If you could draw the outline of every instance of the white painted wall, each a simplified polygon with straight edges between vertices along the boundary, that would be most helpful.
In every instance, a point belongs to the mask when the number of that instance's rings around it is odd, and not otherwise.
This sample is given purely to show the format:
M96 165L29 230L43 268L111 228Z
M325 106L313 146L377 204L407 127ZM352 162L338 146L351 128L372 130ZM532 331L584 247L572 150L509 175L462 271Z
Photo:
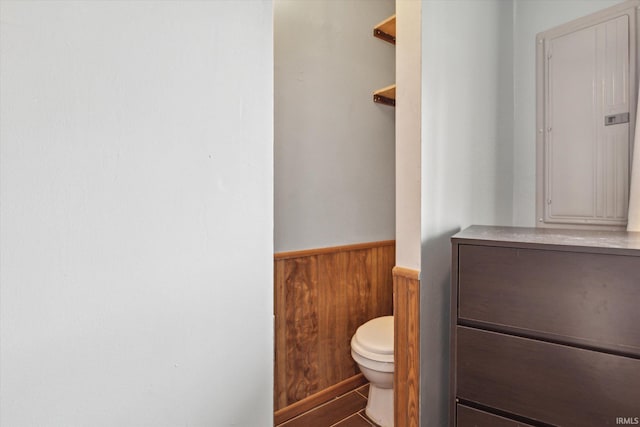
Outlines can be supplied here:
M421 86L422 75L421 62L421 3L417 1L398 0L396 4L397 28L397 50L396 73L397 77L396 136L395 140L396 152L396 230L396 266L407 268L419 271L421 262L421 124L421 112L422 97Z
M272 284L272 119L272 7L270 2L120 2L2 1L0 47L1 177L0 426L64 426L267 426L272 420L273 349Z
M471 224L510 224L512 212L512 181L514 173L512 148L513 120L512 3L499 0L428 0L422 3L422 62L423 78L422 101L422 246L421 285L421 424L433 426L445 426L448 418L449 342L450 236Z
M277 252L391 239L395 238L395 222L394 108L372 102L372 92L395 82L395 46L372 36L373 27L394 13L394 0L275 0L274 5L275 117L275 248Z
M519 226L535 226L535 110L535 96L536 92L535 81L535 38L536 34L575 19L620 3L620 0L514 0L514 91L515 103L513 149L513 224Z

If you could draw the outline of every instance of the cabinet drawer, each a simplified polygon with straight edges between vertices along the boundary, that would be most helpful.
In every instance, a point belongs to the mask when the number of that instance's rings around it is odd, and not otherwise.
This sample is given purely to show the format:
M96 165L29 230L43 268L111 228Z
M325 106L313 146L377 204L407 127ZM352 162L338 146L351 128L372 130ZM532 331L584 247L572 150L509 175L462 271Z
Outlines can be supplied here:
M598 427L616 424L616 417L640 417L640 360L492 332L457 326L457 397L533 420L560 426Z
M640 355L640 257L485 246L460 245L458 255L459 319L484 323L496 330L519 332L525 335L609 350L625 354Z
M495 415L473 408L459 404L457 406L457 427L530 427L532 425L519 422Z

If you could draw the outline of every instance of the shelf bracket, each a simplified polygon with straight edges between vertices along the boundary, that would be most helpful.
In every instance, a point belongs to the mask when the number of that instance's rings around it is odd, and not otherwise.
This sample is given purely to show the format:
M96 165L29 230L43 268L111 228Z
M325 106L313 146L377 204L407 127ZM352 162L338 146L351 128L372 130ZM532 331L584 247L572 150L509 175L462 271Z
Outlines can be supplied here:
M380 103L385 105L394 106L395 108L396 103L395 99L389 98L378 94L374 94L373 97L373 101L376 103Z
M373 36L395 45L396 43L396 37L393 35L386 33L379 29L375 28L373 31Z

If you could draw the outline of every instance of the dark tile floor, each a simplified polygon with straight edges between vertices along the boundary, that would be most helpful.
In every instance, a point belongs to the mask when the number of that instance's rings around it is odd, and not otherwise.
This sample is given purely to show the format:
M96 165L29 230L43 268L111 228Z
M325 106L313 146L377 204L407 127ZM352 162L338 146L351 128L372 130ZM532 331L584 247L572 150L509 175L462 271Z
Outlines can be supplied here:
M364 413L367 402L369 384L360 387L306 412L275 427L374 427L377 425L369 420Z

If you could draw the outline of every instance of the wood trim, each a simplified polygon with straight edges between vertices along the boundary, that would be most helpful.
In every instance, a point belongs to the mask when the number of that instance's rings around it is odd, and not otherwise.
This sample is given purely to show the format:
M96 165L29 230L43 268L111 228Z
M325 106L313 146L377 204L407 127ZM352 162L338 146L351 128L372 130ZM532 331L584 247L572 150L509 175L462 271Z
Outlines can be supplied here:
M274 425L278 425L299 415L313 408L329 401L348 392L353 390L367 382L362 373L358 374L303 399L274 412Z
M286 327L286 317L278 314L285 306L286 300L285 285L285 264L282 262L274 262L274 323L275 331L284 331ZM274 333L274 384L286 384L286 354L276 350L286 348L286 335L283 333ZM286 387L274 387L274 407L278 408L286 406L287 400Z
M419 427L420 339L419 333L420 287L420 271L413 270L396 266L393 270L394 300L394 416L395 426L410 427Z
M398 266L394 266L392 270L393 276L396 277L394 276L402 277L407 279L418 280L420 279L420 271Z
M334 253L349 252L347 251L366 249L389 246L395 246L395 240L387 240L383 241L380 241L364 243L360 243L347 245L303 250L295 251L282 252L274 254L274 260L280 260L294 258L313 256Z

